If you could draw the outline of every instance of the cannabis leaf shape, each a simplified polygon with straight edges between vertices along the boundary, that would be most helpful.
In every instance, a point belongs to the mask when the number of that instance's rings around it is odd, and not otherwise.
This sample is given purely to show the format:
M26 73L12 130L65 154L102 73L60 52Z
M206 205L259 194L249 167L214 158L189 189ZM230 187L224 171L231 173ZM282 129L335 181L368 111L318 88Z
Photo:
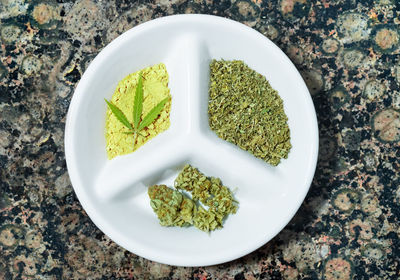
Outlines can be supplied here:
M125 115L117 106L113 104L109 101L105 99L105 101L113 114L129 131L123 133L128 134L134 134L133 145L135 145L137 134L144 136L140 132L154 121L161 112L168 99L168 96L162 100L154 107L150 110L148 114L141 119L142 112L143 108L143 80L142 75L143 74L139 73L139 78L134 98L133 111L133 124L130 123Z

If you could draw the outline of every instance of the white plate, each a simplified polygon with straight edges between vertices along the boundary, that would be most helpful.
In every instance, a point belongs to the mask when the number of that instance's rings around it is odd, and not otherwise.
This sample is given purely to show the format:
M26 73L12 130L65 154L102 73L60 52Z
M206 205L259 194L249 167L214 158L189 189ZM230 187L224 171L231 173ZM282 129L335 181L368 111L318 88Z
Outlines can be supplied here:
M140 25L122 34L100 52L87 69L77 87L68 112L65 135L65 150L68 169L73 187L82 205L94 223L115 242L130 251L145 258L166 264L184 266L198 266L218 264L238 258L255 250L273 238L292 218L303 201L311 183L316 166L318 146L318 131L315 111L308 91L296 68L280 49L260 33L237 22L215 16L197 15L180 15L157 19ZM283 160L279 166L273 167L215 136L208 126L207 109L209 74L209 62L213 59L240 59L265 76L283 99L285 111L289 119L292 148L287 160ZM103 98L110 99L118 82L130 73L164 61L170 76L170 86L172 98L171 117L171 127L131 154L107 160L105 145L105 119L106 105ZM161 227L149 204L147 185L165 183L171 186L180 168L186 163L190 163L207 175L221 178L224 184L232 189L237 188L236 197L240 204L238 212L227 219L223 229L207 234L194 228Z

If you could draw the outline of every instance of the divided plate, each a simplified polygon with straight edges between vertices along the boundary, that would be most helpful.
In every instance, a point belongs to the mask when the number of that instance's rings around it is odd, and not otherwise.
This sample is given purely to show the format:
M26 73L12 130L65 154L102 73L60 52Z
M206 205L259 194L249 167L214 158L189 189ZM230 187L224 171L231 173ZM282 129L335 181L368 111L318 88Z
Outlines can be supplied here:
M68 171L75 191L82 205L92 220L104 233L121 246L132 252L145 258L170 265L191 266L212 265L232 260L254 251L274 237L292 218L303 201L312 181L316 165L318 149L318 131L315 111L308 91L300 75L291 62L280 49L260 33L240 23L219 17L202 15L179 15L152 20L129 30L113 41L99 53L87 69L77 87L71 102L67 118L65 137L65 149ZM274 167L231 144L220 139L209 129L207 111L209 79L209 64L212 59L242 60L252 68L265 76L284 101L284 108L289 120L292 148L287 159ZM118 82L128 74L161 62L165 63L170 77L169 85L172 97L170 128L157 136L133 153L108 160L106 155L105 130L106 105L103 98L111 98ZM193 228L161 227L150 206L146 187L155 184L166 184L172 187L174 179L186 163L190 163L208 176L219 177L226 186L236 190L235 197L240 202L237 214L229 216L222 229L208 234Z

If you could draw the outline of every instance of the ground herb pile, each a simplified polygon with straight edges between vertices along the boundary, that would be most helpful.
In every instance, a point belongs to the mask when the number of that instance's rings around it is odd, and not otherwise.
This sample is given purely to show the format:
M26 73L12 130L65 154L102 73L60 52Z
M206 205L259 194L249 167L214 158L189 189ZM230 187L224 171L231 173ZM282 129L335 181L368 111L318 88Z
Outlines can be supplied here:
M234 200L232 192L226 187L222 185L220 179L211 177L209 178L190 165L186 165L175 181L175 186L176 190L170 188L165 185L154 185L149 188L148 193L151 200L150 204L159 219L161 225L166 226L176 226L183 227L193 225L203 231L207 232L222 228L224 219L230 214L236 213L238 205L237 201ZM191 199L182 191L186 191L192 195ZM200 202L209 209L203 207Z
M233 60L235 61L213 60L210 65L210 82L208 112L209 116L209 126L219 137L234 144L271 164L275 166L279 164L282 158L287 158L291 148L290 139L290 132L287 123L288 119L284 112L283 103L276 90L272 88L266 78L249 67L243 61Z

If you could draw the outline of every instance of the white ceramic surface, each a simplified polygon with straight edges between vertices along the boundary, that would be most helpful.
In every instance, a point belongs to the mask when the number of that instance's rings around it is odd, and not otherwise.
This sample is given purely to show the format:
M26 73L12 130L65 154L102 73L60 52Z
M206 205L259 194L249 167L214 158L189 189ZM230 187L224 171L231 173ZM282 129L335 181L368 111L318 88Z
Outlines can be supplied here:
M308 91L300 75L291 62L278 47L260 33L239 23L219 17L202 15L180 15L162 18L142 24L124 33L103 49L88 67L76 89L68 113L65 135L65 150L68 169L73 187L82 205L94 223L114 241L131 252L151 260L172 265L189 266L212 265L232 260L254 251L274 237L292 218L303 201L311 183L316 166L318 146L318 131L315 111ZM209 62L213 59L242 60L267 78L283 99L285 111L289 119L292 147L288 159L273 167L217 137L208 127L207 111L209 76ZM134 153L107 160L105 146L105 119L106 105L103 98L110 99L118 82L128 74L163 61L170 75L170 86L172 98L171 117L171 127L165 132L152 139ZM172 186L173 180L185 163L190 163L207 175L221 178L224 184L237 191L235 195L240 204L238 212L227 219L223 229L207 234L194 228L161 227L149 204L146 186L163 183Z

